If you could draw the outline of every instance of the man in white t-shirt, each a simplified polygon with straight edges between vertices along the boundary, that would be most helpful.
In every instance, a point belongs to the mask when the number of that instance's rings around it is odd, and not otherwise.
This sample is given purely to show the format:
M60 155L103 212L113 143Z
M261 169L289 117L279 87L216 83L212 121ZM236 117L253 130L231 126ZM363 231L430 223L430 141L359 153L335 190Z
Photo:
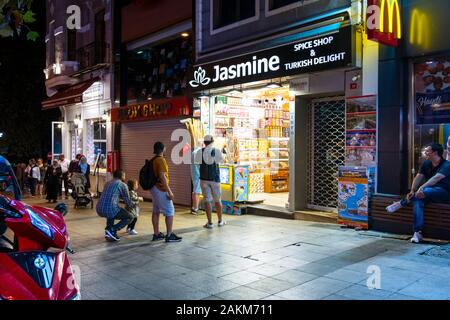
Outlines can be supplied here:
M59 190L59 196L62 197L62 188L64 184L65 195L65 198L68 199L68 193L69 195L68 186L69 168L70 162L66 159L64 154L59 155L59 161L58 161L60 168L61 166L62 175Z

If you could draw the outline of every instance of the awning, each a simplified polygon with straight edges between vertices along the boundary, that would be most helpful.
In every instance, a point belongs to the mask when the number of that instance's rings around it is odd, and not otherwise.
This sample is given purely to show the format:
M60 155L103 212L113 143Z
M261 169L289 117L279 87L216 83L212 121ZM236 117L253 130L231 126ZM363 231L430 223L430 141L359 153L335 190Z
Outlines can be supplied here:
M51 97L47 99L42 102L42 108L43 110L55 108L62 106L83 102L83 93L88 89L96 82L101 78L97 77L79 83L75 85L66 88L60 91Z

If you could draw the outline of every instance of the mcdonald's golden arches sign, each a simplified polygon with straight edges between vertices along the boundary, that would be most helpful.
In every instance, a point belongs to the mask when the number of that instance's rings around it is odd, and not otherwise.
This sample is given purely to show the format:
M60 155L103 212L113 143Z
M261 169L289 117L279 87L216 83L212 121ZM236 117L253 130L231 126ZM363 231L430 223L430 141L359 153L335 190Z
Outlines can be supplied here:
M390 46L398 46L398 42L402 37L402 18L400 6L398 0L368 0L366 26L368 39Z

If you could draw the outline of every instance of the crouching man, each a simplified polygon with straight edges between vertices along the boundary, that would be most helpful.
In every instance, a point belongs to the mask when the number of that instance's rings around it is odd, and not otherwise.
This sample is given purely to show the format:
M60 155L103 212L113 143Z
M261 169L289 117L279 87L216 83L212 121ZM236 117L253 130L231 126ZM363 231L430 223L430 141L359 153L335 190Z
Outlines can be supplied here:
M119 206L120 200L124 202L127 208L134 208L135 206L131 200L128 187L125 183L126 176L124 172L119 170L113 174L114 179L106 184L99 200L97 204L96 209L98 215L107 219L107 225L105 231L105 239L112 241L120 241L120 237L116 233L131 223L134 218L133 214L125 209ZM115 224L115 220L120 220L119 223Z

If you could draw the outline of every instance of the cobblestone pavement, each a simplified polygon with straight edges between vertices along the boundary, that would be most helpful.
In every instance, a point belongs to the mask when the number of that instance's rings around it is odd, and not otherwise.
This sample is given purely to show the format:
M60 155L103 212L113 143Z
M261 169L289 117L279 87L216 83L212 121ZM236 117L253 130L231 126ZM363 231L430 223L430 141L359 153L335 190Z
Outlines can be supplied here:
M450 299L450 259L430 256L421 253L436 248L436 244L413 245L407 241L370 236L362 232L340 228L336 225L253 216L226 216L228 224L224 228L204 229L205 216L193 216L184 208L177 208L175 219L175 232L184 238L182 243L151 243L151 203L143 203L141 216L137 225L138 236L128 236L121 232L122 240L118 243L107 243L104 238L105 220L97 216L93 210L85 209L73 210L73 202L69 200L70 212L66 219L71 238L71 244L77 253L71 256L72 263L81 269L81 287L83 299L162 299L181 300L220 299L243 300L276 299L288 300L319 299L386 299L390 300L419 299ZM29 202L46 205L44 200L36 199ZM369 289L367 282L373 286L379 285L379 289ZM166 230L161 218L162 231Z

